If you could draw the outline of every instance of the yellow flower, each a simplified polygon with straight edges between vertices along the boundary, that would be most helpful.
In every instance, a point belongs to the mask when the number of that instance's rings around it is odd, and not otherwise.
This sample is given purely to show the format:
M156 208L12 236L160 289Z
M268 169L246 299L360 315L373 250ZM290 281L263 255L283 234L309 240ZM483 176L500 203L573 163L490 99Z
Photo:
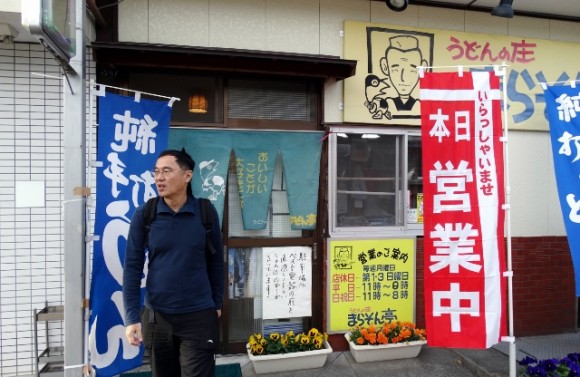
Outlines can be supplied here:
M251 348L252 353L255 354L263 354L264 350L264 348L260 345L258 344Z
M311 337L316 337L318 334L318 330L316 328L312 328L311 330L310 328L308 335Z
M284 353L299 352L324 348L324 343L328 338L328 334L320 332L317 328L312 328L307 333L295 334L293 331L289 331L284 334L278 333L271 333L266 336L258 333L250 335L248 339L248 351L254 355L263 355Z
M324 343L324 337L318 335L313 338L313 342L312 342L315 348L318 349L322 348L322 347Z

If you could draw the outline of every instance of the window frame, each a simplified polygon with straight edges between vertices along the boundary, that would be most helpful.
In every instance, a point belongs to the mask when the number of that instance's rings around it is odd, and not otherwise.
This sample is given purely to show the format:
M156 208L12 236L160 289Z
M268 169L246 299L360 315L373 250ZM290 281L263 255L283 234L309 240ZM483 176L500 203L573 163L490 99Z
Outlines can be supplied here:
M363 238L376 238L386 236L423 236L423 223L409 223L406 210L409 206L409 196L401 194L409 191L408 167L409 159L408 153L409 137L421 135L420 130L416 130L401 128L381 128L361 126L330 126L329 130L328 143L328 212L329 236L339 238ZM400 187L396 192L396 218L400 220L399 225L387 226L356 226L346 227L337 225L337 165L338 161L337 150L337 133L356 134L364 134L369 133L383 135L400 136L402 142L397 144L396 159L401 161L396 162L395 173L396 187Z

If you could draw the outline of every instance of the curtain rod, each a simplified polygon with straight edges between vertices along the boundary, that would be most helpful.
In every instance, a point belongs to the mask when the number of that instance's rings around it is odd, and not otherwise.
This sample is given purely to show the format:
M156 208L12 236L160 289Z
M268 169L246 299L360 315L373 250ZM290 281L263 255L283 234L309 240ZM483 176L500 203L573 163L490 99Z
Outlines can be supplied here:
M111 88L123 91L127 91L135 93L135 102L139 102L142 94L166 99L170 100L168 105L171 107L175 101L180 101L180 98L167 96L151 93L125 88L122 88L104 84L95 83L91 83L91 87L95 87L95 95L100 96L105 96L105 88Z
M548 85L560 85L569 84L571 88L576 88L576 83L580 83L580 79L575 80L558 81L548 82L541 82L537 83L542 87L542 89L546 90Z
M505 68L509 66L504 63L500 64L492 65L489 64L485 65L467 65L445 66L418 66L419 77L423 77L425 69L451 68L454 68L458 70L460 76L462 76L464 68L479 67L486 67L493 68L495 73L497 74L501 73L500 67Z

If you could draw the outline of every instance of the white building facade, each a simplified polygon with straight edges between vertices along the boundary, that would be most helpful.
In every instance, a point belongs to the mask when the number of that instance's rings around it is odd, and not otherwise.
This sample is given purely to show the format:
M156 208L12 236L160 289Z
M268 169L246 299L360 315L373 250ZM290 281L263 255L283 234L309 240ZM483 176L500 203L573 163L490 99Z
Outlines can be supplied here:
M49 306L64 306L66 261L64 257L65 225L64 212L64 160L63 93L67 84L61 68L49 53L20 27L21 2L17 0L3 1L0 5L0 24L7 24L21 32L0 43L0 224L0 376L32 376L36 371L35 324L34 312ZM486 13L411 5L404 13L393 13L380 1L358 0L297 0L292 2L277 0L126 0L118 3L118 42L258 51L344 58L344 21L400 25L407 28L425 28L580 43L580 23L528 17L508 19L493 17ZM557 193L548 131L515 131L510 133L509 168L511 175L511 228L513 237L566 237ZM328 78L323 85L322 123L338 124L343 123L344 81ZM38 349L42 350L49 346L64 346L64 323L57 321L39 324ZM97 78L96 65L89 50L87 80ZM78 328L79 345L85 329ZM50 339L45 339L45 328ZM80 253L85 245L79 245Z

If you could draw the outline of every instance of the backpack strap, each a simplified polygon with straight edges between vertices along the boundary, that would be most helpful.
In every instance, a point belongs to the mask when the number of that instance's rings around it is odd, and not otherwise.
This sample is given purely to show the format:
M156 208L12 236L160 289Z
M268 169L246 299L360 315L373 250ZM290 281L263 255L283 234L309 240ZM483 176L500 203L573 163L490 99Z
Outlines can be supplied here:
M211 255L216 255L217 251L211 241L211 235L213 220L213 214L211 210L211 203L208 199L204 198L199 198L202 222L206 230L206 247L208 251L209 251Z
M147 247L148 245L149 233L151 228L151 224L156 216L157 209L157 205L159 200L158 196L151 198L146 202L144 212L144 230L145 234L144 239L144 246Z

